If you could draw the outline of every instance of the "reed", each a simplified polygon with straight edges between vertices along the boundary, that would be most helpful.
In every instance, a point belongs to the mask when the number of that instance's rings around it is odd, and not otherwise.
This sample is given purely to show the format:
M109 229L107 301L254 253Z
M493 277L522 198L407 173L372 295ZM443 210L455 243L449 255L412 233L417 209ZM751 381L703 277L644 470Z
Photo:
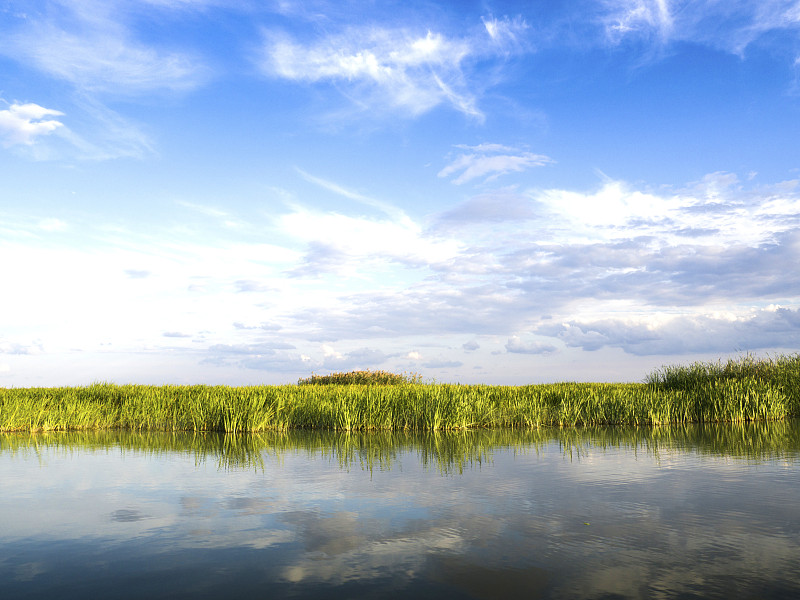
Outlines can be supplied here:
M147 431L188 431L257 432L296 429L324 429L346 431L432 431L483 428L536 428L548 426L652 425L701 422L741 422L777 420L800 415L800 355L759 361L749 356L726 363L698 363L683 367L664 367L639 384L562 383L522 386L427 384L407 380L397 383L305 383L301 385L234 387L220 386L151 386L98 383L83 387L0 389L0 431L50 431L112 429Z

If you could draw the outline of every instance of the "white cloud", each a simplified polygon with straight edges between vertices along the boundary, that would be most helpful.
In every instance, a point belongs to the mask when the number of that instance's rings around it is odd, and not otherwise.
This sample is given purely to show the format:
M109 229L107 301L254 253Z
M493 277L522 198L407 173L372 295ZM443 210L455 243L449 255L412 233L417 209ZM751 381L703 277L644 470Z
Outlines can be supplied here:
M302 272L317 273L331 270L356 276L370 267L379 268L388 261L411 265L422 266L449 260L459 253L459 245L455 240L430 238L425 236L420 226L410 220L398 223L394 220L383 220L321 212L301 207L293 207L292 212L278 218L281 230L295 239L309 244Z
M596 192L589 193L560 189L552 189L534 193L535 200L566 220L572 225L579 226L581 230L589 230L596 234L610 227L624 227L634 221L640 229L642 222L654 222L655 227L662 228L664 219L675 218L681 209L697 202L694 198L671 196L662 196L629 188L623 181L606 181ZM620 234L626 236L627 232Z
M546 165L554 161L549 157L529 152L520 151L497 144L484 144L479 146L467 147L460 147L474 151L469 154L463 154L456 158L439 172L438 176L443 178L461 172L452 182L459 185L481 177L487 176L484 181L488 182L510 172L521 172L533 167ZM514 152L514 153L499 154L498 152Z
M325 359L333 359L335 360L343 358L343 355L339 352L335 350L332 346L323 343L322 347L323 355Z
M633 236L654 236L654 243L667 246L684 244L689 237L705 245L745 243L752 246L774 239L775 235L795 228L797 224L791 216L800 213L800 197L797 193L797 182L785 182L774 187L744 191L737 177L724 173L713 173L681 190L655 192L633 188L625 182L606 179L596 191L588 193L562 189L534 190L530 192L532 200L549 212L552 218L562 219L561 226L565 240L577 241L627 239Z
M8 109L0 110L0 138L4 147L8 148L15 145L32 145L38 137L51 134L64 125L59 120L46 118L51 117L63 116L65 114L57 110L48 109L34 103L20 104L16 103L10 105Z

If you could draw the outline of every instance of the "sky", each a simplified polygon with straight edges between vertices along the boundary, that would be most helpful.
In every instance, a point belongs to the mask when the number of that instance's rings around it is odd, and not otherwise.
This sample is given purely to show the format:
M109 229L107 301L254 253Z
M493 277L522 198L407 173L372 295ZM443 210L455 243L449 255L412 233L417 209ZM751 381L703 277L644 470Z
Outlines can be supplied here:
M664 365L797 353L800 336L800 1L565 0L424 2L293 0L0 0L0 387L86 385L96 381L151 384L284 384L313 374L366 369L420 374L427 381L518 385L559 381L638 381Z

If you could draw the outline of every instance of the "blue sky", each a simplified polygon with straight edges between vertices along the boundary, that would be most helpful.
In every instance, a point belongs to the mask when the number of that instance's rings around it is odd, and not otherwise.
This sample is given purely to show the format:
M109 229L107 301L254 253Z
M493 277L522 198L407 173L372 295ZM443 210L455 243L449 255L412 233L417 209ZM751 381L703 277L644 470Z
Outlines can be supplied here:
M563 380L636 381L660 365L740 355L798 352L800 336L800 1L705 2L646 0L491 2L329 2L185 0L0 1L0 386L77 385L98 381L149 383L285 383L313 373L367 368L419 373L437 381L519 384Z

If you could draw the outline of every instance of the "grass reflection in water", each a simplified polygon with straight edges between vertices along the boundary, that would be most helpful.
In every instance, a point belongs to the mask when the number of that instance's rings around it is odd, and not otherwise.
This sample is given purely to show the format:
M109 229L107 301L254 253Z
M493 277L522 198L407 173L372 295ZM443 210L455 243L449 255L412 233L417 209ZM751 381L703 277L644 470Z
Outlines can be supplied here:
M54 449L68 454L75 451L137 453L158 457L171 453L193 454L196 463L212 463L220 470L265 469L265 458L280 460L285 454L300 453L337 462L342 469L391 470L404 454L416 454L424 467L438 470L443 474L459 473L491 461L493 451L536 452L557 445L566 458L574 459L611 449L627 449L657 457L662 452L679 449L700 454L758 461L778 459L794 463L800 456L800 420L792 419L777 422L709 423L649 427L596 427L517 429L478 429L454 431L410 432L348 432L328 430L295 430L252 433L178 432L111 430L24 433L0 433L0 453L29 455L38 454L45 446L51 454Z

